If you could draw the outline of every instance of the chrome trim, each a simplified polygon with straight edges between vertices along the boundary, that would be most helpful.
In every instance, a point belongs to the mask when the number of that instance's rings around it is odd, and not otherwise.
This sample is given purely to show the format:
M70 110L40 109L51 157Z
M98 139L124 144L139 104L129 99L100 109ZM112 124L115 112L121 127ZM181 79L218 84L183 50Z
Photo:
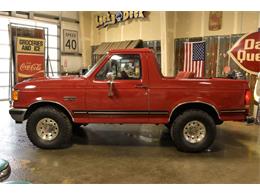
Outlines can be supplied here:
M73 118L71 113L65 106L58 102L49 100L39 100L41 101L37 101L33 103L28 106L28 111L30 107L36 104L41 103L49 103L47 102L52 103L53 103L58 105L64 108L69 114L73 122L74 122L74 118Z
M168 112L166 111L75 111L72 113L77 114L81 114L98 115L168 115Z
M198 103L205 104L211 107L215 110L217 114L219 119L221 120L220 115L218 111L214 105L204 102L200 101L191 101L187 102L184 102L177 105L173 108L169 116L168 121L169 123L171 118L171 117L174 111L180 106L184 105L185 104L194 103Z
M74 101L78 98L75 96L65 96L63 97L64 101Z
M244 109L240 109L242 110L225 110L219 112L221 113L243 113L247 111Z
M120 112L112 111L100 111L102 112L96 111L89 111L91 112L86 112L91 115L91 114L94 115L147 115L150 113L148 112L144 112L146 111L142 112L143 111L138 112L124 112L118 111Z
M153 111L148 113L151 115L168 115L168 111L155 111L153 112Z
M81 111L76 111L72 113L76 114L87 114L89 112Z
M11 170L9 163L8 164L5 169L1 170L0 173L0 182L5 180L6 179L10 176Z
M206 129L205 125L202 122L195 120L191 121L189 121L185 126L183 130L183 135L186 141L187 141L192 144L195 144L200 142L205 139L206 133Z
M44 118L39 121L38 122L36 126L36 131L38 136L43 140L47 141L51 141L55 139L58 135L60 130L59 129L58 123L53 119L51 118L46 118L48 117Z

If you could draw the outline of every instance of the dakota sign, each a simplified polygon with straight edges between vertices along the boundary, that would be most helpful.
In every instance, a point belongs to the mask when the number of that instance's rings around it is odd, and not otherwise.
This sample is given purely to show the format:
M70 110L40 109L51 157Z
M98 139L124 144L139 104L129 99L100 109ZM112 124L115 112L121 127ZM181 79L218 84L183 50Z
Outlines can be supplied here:
M17 37L16 48L18 53L33 53L44 54L45 44L45 40L43 39L30 38L22 37Z
M253 74L257 75L260 70L260 32L255 32L244 35L240 38L235 44L228 52L228 53L231 57L242 69L251 74Z
M18 81L19 82L23 80L28 78L44 76L44 62L45 60L44 55L40 55L24 54L17 54L16 60L17 62L17 68L16 70Z

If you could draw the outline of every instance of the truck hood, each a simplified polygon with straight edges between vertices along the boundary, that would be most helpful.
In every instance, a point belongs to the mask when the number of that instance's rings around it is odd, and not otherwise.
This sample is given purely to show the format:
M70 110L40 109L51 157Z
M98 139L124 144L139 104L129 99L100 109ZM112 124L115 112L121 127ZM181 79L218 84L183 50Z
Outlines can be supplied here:
M58 77L52 78L48 77L44 77L36 78L25 80L17 84L16 83L15 89L21 90L26 89L43 88L47 89L64 88L82 88L86 80L84 77L80 76L60 76Z

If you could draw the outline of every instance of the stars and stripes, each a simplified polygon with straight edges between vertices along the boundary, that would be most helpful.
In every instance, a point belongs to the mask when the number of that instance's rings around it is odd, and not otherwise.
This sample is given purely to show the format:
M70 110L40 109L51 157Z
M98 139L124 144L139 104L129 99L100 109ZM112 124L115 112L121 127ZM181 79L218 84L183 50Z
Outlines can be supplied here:
M184 42L184 66L183 71L188 72L193 72L195 73L195 77L204 77L205 56L205 41L200 41L198 42Z

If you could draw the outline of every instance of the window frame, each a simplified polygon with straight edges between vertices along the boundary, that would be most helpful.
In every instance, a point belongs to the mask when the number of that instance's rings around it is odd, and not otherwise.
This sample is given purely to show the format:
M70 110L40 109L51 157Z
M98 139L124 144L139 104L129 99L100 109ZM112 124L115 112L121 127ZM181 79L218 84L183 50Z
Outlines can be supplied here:
M118 54L114 53L109 56L109 57L99 70L95 73L94 78L97 81L104 81L108 80L105 78L102 80L97 78L97 76L102 69L108 64L106 63L111 63L111 58L116 55L124 56L128 56L130 55L134 56L138 56L138 58L134 57L135 58L128 58L131 59L138 59L139 61L139 70L140 68L139 78L125 79L119 79L115 77L115 79L113 80L120 81L135 81L142 80L143 75L142 74L142 62L141 55L137 53L132 53ZM120 64L121 66L121 63Z

